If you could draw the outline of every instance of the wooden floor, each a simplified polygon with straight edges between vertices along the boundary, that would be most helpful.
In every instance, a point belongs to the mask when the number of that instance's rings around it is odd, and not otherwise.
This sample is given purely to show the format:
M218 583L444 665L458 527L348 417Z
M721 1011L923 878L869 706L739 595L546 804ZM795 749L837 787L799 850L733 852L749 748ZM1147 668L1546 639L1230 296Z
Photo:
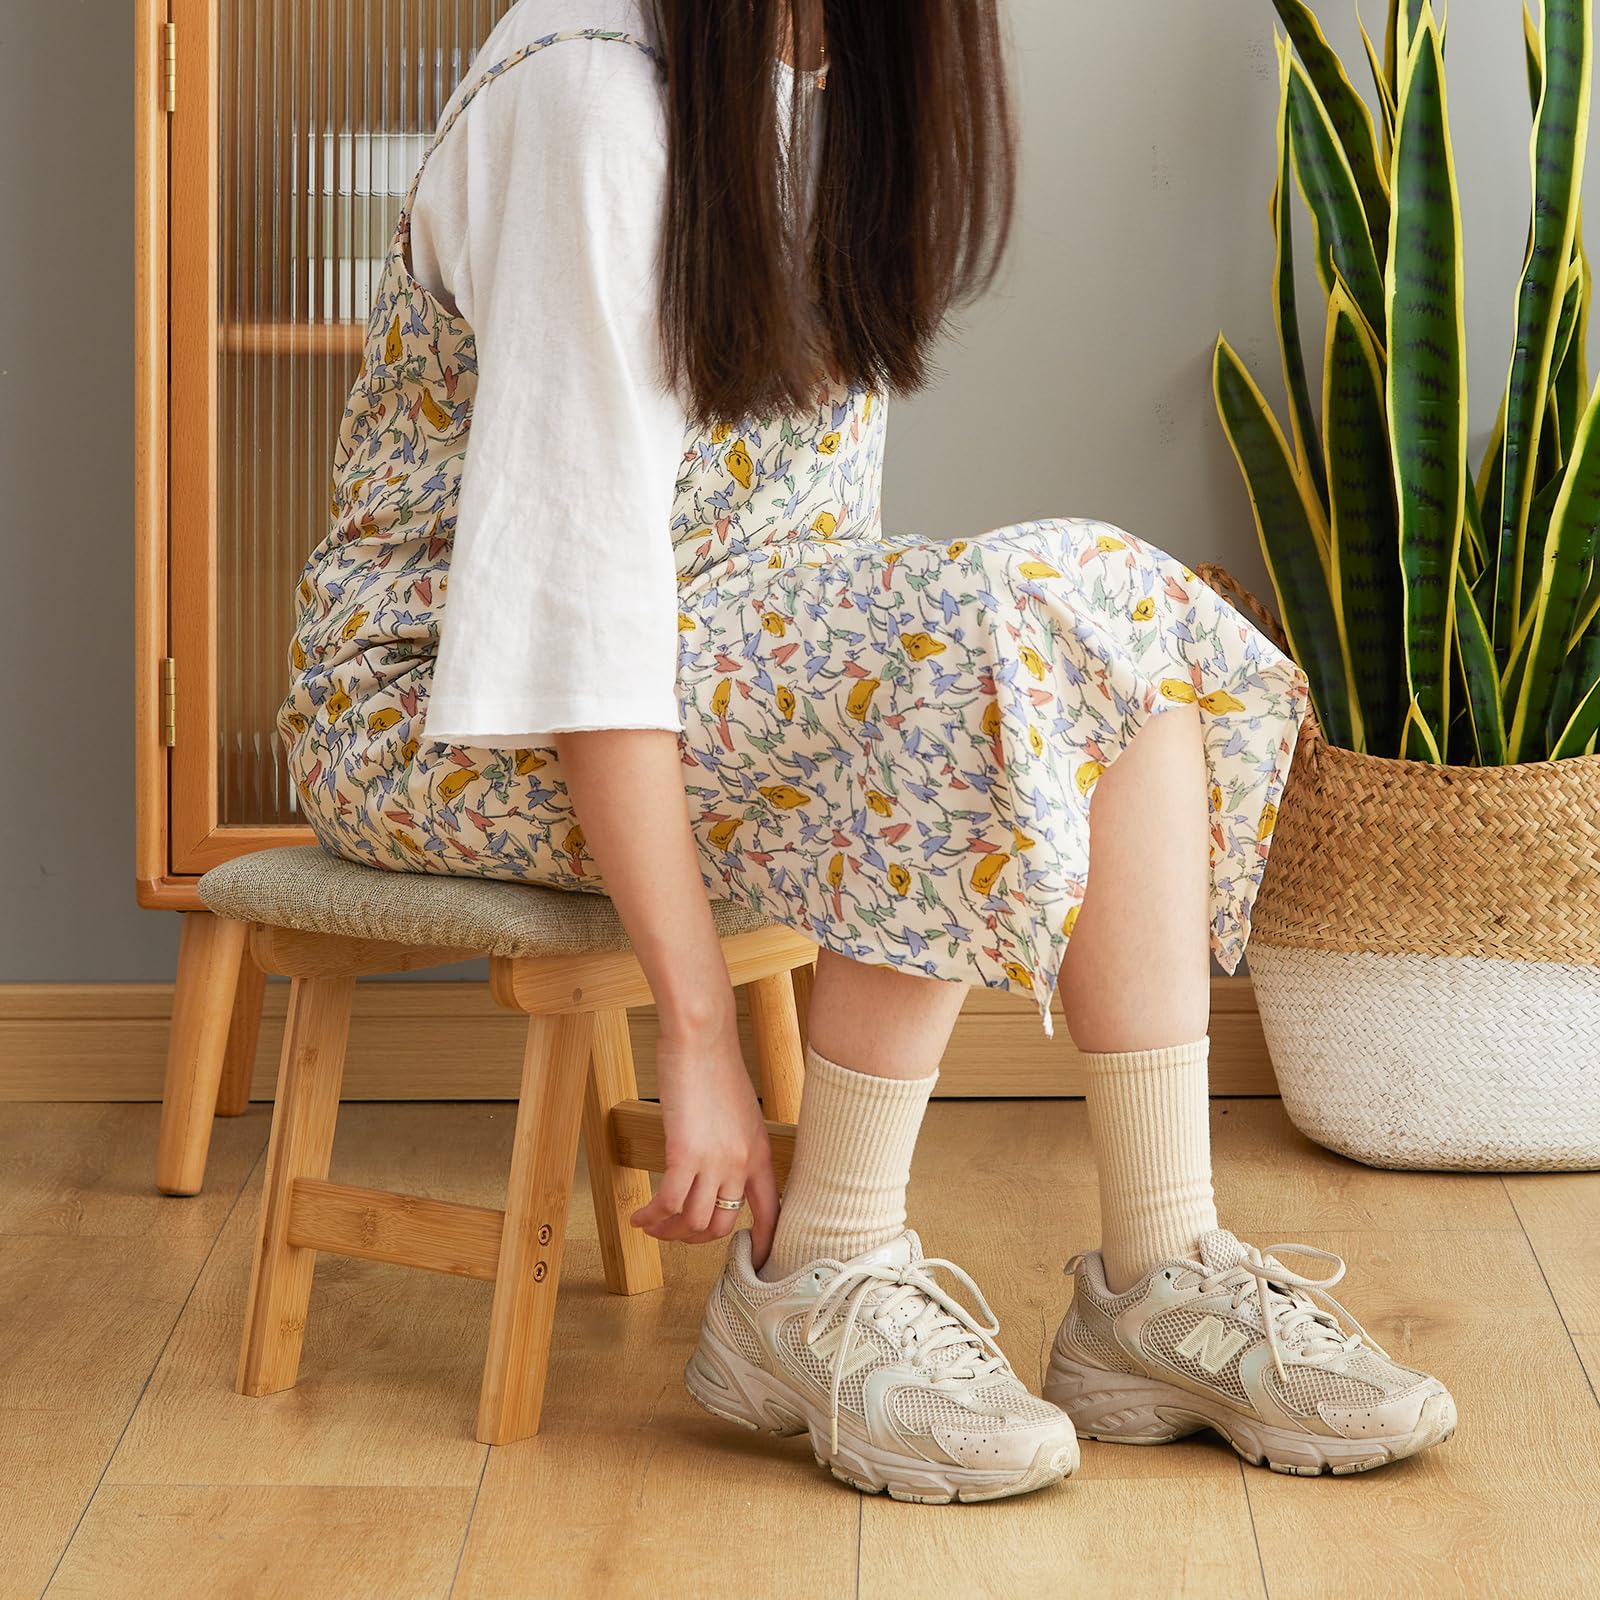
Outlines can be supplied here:
M679 1380L721 1250L667 1246L667 1289L628 1302L604 1294L590 1217L577 1205L542 1436L490 1451L471 1438L490 1286L346 1259L319 1262L300 1388L251 1400L231 1390L269 1108L218 1124L206 1192L190 1201L157 1197L150 1182L158 1109L151 1105L4 1105L0 1118L0 1594L33 1597L331 1597L746 1597L1029 1596L1514 1597L1600 1594L1600 1175L1501 1177L1378 1173L1318 1149L1290 1128L1276 1099L1213 1102L1219 1205L1224 1222L1257 1244L1299 1240L1340 1251L1351 1265L1340 1295L1392 1354L1438 1372L1457 1394L1461 1426L1445 1446L1363 1477L1301 1481L1246 1467L1212 1436L1149 1450L1085 1442L1081 1472L1059 1488L990 1506L918 1507L858 1496L817 1468L804 1441L755 1438L700 1413ZM935 1101L917 1157L911 1208L930 1254L950 1254L973 1273L1001 1315L1001 1343L1032 1387L1067 1295L1059 1263L1096 1235L1097 1203L1082 1101ZM334 1178L498 1205L512 1127L507 1105L347 1105Z

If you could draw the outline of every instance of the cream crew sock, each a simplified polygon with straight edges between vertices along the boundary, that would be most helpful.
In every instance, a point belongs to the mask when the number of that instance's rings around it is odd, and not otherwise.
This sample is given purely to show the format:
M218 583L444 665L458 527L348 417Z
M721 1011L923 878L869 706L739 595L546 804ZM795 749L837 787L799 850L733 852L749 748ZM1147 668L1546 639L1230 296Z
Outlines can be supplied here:
M1208 1084L1209 1036L1194 1042L1149 1050L1082 1054L1088 1070L1087 1106L1098 1165L1102 1215L1101 1245L1109 1287L1116 1293L1130 1287L1158 1262L1174 1257L1194 1258L1200 1234L1217 1226L1210 1158Z
M821 1256L843 1261L892 1241L904 1231L906 1191L914 1147L937 1072L920 1079L895 1079L859 1072L830 1061L808 1046L794 1158L785 1186L772 1250L757 1275L767 1281L779 1280Z

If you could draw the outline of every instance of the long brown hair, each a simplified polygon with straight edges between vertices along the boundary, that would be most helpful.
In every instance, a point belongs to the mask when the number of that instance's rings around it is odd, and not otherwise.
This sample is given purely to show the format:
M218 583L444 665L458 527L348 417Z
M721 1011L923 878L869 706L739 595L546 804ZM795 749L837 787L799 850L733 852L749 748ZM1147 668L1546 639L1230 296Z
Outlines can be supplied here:
M1015 188L1016 143L995 0L654 0L656 32L666 58L670 172L660 265L662 354L700 426L810 406L820 376L908 393L927 384L930 347L952 310L992 282L1009 237ZM788 167L781 168L773 58L781 54L786 10L796 64L816 60L820 21L827 41L827 87L811 98L797 80ZM789 239L779 184L797 195L809 149L808 104L827 100L810 248Z

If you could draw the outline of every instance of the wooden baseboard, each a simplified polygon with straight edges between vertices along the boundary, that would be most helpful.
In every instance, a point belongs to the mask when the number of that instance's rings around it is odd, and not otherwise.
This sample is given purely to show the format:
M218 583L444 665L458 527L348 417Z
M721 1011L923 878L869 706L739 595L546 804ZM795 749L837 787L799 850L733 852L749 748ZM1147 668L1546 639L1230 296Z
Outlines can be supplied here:
M0 984L0 1101L155 1101L161 1097L172 995L171 984ZM494 1006L484 982L374 981L357 983L344 1095L357 1100L513 1099L519 1078L525 1019ZM972 989L942 1065L938 1094L951 1097L1052 1097L1082 1094L1082 1070L1057 1012L1054 1039L1044 1036L1033 1007L1001 992ZM1271 1095L1278 1093L1247 977L1212 979L1211 1082L1216 1095ZM273 1095L288 985L276 979L268 983L251 1098L268 1101ZM655 1022L648 1008L631 1014L642 1095L654 1095ZM754 1057L740 1000L747 1061Z

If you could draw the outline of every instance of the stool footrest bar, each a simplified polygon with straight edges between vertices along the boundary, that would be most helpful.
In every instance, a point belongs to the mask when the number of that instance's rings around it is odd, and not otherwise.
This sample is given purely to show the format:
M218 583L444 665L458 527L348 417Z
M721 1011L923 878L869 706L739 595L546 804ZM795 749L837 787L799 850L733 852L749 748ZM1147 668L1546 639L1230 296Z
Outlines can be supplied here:
M665 1138L661 1108L658 1103L634 1099L619 1102L611 1109L610 1122L612 1143L618 1165L660 1174L665 1169ZM766 1124L771 1144L775 1175L781 1188L793 1159L795 1126L791 1123L768 1120Z
M292 1187L288 1233L290 1245L489 1281L497 1278L504 1213L492 1209L311 1179L296 1179Z

